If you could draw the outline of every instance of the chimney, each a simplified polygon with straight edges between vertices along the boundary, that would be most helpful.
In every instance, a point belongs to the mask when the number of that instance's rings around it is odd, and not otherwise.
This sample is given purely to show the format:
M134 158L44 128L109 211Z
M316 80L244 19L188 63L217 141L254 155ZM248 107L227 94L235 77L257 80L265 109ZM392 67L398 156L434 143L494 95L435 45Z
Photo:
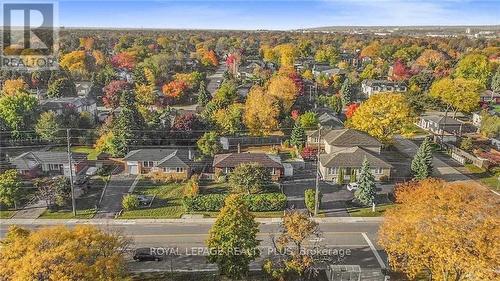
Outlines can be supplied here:
M188 159L191 160L192 160L192 152L190 148L188 151Z

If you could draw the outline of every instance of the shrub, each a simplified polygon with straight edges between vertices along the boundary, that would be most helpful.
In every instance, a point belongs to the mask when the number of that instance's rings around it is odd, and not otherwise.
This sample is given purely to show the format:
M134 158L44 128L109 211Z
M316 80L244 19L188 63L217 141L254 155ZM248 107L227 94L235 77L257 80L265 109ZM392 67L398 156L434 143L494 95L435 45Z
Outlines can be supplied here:
M316 160L317 153L317 149L309 146L302 149L302 150L300 154L303 159L307 161L312 161Z
M188 180L184 187L184 196L192 198L193 197L198 196L199 192L199 176L197 175L192 175L189 181Z
M271 177L269 171L258 163L244 163L235 168L229 175L229 181L232 191L236 193L242 193L244 192L249 194L261 192L263 186L271 180Z
M129 194L125 196L124 196L122 200L122 205L123 209L128 210L133 210L138 208L139 206L139 201L136 195Z
M286 195L279 193L266 193L264 194L259 194L243 195L243 199L247 202L250 211L257 212L285 210L287 200ZM206 195L200 195L191 198L187 197L183 198L183 203L186 209L191 212L194 211L219 211L224 206L225 194L210 194Z
M307 209L312 213L314 212L315 206L315 193L316 195L315 189L307 189L305 192L305 204ZM322 195L320 191L319 196L319 204L320 206L322 199Z
M379 180L381 182L385 182L383 183L388 182L389 178L385 175L384 175L380 177Z

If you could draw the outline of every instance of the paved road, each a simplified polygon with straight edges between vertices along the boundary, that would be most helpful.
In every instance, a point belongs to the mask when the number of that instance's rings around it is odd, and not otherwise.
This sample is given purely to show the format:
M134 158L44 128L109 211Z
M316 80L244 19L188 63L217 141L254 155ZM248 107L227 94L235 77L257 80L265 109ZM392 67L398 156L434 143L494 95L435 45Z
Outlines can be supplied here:
M148 247L153 247L177 253L180 256L169 257L159 262L136 262L129 260L128 265L129 269L136 272L141 272L169 270L171 263L175 270L191 270L195 269L210 270L215 269L214 265L207 264L205 257L206 252L205 243L211 223L200 222L196 223L146 223L139 220L129 222L125 221L121 224L100 224L99 227L107 231L124 234L132 240L131 248ZM341 257L342 264L357 264L361 266L365 275L376 274L377 278L364 280L380 280L380 269L386 265L386 255L377 244L377 233L380 222L372 221L368 222L352 222L320 223L322 234L319 244L324 251L334 257ZM261 257L250 266L258 270L262 264L262 260L273 253L271 245L272 237L277 236L280 230L278 223L261 224L258 237L261 241ZM0 229L0 237L5 237L6 225L10 223L6 220ZM66 221L66 225L75 225L70 221ZM32 228L40 227L40 225L26 226ZM310 246L314 241L308 241Z
M94 218L114 218L115 214L119 212L122 208L121 204L123 196L128 193L129 189L134 181L135 176L130 176L118 174L116 175L112 175L110 181L107 186L100 204L99 209Z

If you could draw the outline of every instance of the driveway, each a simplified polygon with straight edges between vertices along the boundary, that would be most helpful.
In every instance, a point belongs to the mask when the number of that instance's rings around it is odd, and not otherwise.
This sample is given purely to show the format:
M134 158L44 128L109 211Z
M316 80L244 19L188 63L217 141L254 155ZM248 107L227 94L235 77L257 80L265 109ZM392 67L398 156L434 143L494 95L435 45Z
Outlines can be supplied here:
M446 156L435 153L433 159L433 163L434 167L433 174L435 176L443 179L446 181L462 181L472 179L465 175L455 168L460 166L460 164ZM407 155L412 158L416 154L418 147L418 145L412 141L401 137L396 137L394 145L399 151Z
M353 199L354 193L346 189L344 184L342 187L336 184L322 181L320 183L320 191L323 195L320 210L328 217L350 217L346 209L346 201ZM288 207L292 207L298 209L306 209L304 201L304 193L306 189L315 189L315 179L310 179L308 180L298 180L288 181L283 183L283 189L288 199ZM385 195L393 191L393 184L377 184L377 193Z
M122 204L121 206L123 196L127 194L131 186L134 181L136 176L124 175L121 174L111 175L111 179L104 191L98 212L96 213L95 218L114 218L115 214L119 212L122 208Z

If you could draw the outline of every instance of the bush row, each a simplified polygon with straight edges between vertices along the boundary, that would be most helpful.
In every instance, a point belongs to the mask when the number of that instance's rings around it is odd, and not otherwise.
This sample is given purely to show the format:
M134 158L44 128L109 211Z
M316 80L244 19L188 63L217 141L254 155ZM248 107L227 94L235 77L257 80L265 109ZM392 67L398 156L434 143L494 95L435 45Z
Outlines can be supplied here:
M285 210L287 198L283 193L266 193L264 194L259 194L243 195L244 199L248 204L250 211L257 212ZM210 194L206 195L200 195L190 198L186 196L183 200L184 205L188 211L219 211L224 205L226 194Z

